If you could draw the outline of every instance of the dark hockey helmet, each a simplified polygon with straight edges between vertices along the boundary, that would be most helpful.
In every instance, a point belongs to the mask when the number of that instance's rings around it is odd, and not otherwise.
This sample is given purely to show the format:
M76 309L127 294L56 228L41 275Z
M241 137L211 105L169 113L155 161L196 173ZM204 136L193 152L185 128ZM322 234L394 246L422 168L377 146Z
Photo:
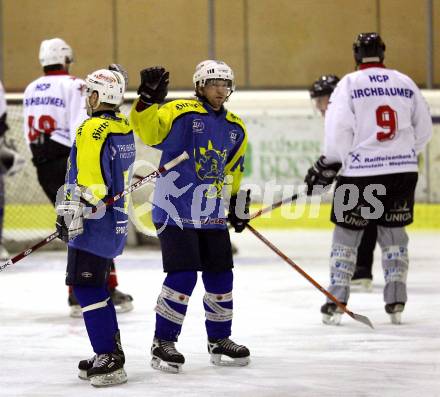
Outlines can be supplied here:
M340 79L335 75L322 75L319 79L315 81L309 90L311 99L322 96L331 95L336 86Z
M355 60L357 65L362 63L377 62L383 62L385 49L386 47L379 34L373 32L368 33L361 33L357 36L356 40L353 44L353 51Z

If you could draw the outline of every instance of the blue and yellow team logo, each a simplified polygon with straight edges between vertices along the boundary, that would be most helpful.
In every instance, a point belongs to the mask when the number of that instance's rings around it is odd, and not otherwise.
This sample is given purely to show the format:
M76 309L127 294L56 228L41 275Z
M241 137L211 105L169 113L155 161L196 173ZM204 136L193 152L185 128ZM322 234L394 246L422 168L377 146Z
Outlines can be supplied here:
M224 170L227 157L227 150L220 151L215 149L210 139L208 142L208 148L200 147L199 150L195 149L194 155L196 164L196 172L199 179L210 185L205 193L206 198L210 198L221 197L222 188L224 183Z

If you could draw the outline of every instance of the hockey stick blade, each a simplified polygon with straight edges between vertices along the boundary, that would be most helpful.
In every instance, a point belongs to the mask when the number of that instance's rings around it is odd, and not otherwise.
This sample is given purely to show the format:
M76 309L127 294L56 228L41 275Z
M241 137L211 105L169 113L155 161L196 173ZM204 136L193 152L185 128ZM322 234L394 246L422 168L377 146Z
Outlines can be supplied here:
M357 314L347 310L346 313L355 320L360 322L368 326L373 329L374 329L374 327L372 323L368 317L363 315Z
M254 228L249 224L245 226L261 241L268 246L268 247L305 278L315 287L323 293L328 298L334 302L340 309L346 313L355 320L360 322L374 329L372 324L368 317L362 315L356 314L347 309L345 305L341 302L333 295L324 288L317 282L291 259L286 255L272 243L262 235Z
M92 208L91 214L95 213L99 210L113 204L121 198L143 186L143 185L160 176L183 161L188 159L189 157L185 150L183 153L164 165L158 169L152 172L127 188L123 191L110 198L101 205ZM33 246L25 250L10 259L2 265L0 265L0 272L9 266L19 261L38 249L49 243L58 237L58 232L55 232Z

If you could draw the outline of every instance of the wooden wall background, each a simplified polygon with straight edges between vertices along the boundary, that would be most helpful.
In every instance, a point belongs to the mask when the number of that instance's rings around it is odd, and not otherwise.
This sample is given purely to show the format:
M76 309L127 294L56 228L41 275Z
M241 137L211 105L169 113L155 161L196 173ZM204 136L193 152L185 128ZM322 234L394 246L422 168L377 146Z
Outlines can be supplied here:
M304 88L323 73L342 75L353 70L352 44L358 32L379 31L387 45L386 65L408 74L422 87L426 84L426 0L214 0L215 55L229 64L235 71L238 88ZM161 63L171 71L170 89L188 89L192 87L192 76L195 65L201 60L209 58L209 0L37 0L1 0L1 8L2 78L7 91L22 91L29 82L41 74L38 58L39 45L44 38L61 37L73 47L76 61L71 72L79 77L115 61L122 64L129 70L131 90L137 88L139 69ZM434 85L440 88L440 51L437 51L440 34L440 0L434 0Z

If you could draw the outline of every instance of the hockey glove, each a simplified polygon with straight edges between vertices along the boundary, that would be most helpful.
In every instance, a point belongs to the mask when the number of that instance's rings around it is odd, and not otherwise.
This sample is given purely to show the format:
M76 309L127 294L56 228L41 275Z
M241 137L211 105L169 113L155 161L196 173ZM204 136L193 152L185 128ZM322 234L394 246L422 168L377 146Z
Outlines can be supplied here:
M83 233L84 212L86 205L79 201L62 201L56 208L57 217L56 222L56 229L59 234L58 237L59 238L66 243L79 235Z
M240 233L243 231L250 220L249 213L249 209L251 201L250 195L251 191L250 189L246 191L241 191L236 195L232 195L230 199L229 208L228 220L234 228L235 232Z
M307 186L307 195L311 195L315 186L320 186L323 188L332 184L337 174L342 166L342 163L325 164L325 156L321 156L312 167L308 171L305 177L304 181Z
M122 65L118 64L111 64L108 66L108 70L113 71L115 71L121 73L124 78L125 86L125 91L127 91L128 87L128 73L127 71Z
M3 137L0 139L3 143L0 143L0 174L7 176L12 176L23 169L25 165L25 160L15 149L14 145L10 142L6 142Z
M167 95L168 93L169 76L169 72L165 70L165 68L158 66L144 69L140 73L141 79L141 83L139 87L137 92L140 96L141 101L148 105L155 103L162 103Z

